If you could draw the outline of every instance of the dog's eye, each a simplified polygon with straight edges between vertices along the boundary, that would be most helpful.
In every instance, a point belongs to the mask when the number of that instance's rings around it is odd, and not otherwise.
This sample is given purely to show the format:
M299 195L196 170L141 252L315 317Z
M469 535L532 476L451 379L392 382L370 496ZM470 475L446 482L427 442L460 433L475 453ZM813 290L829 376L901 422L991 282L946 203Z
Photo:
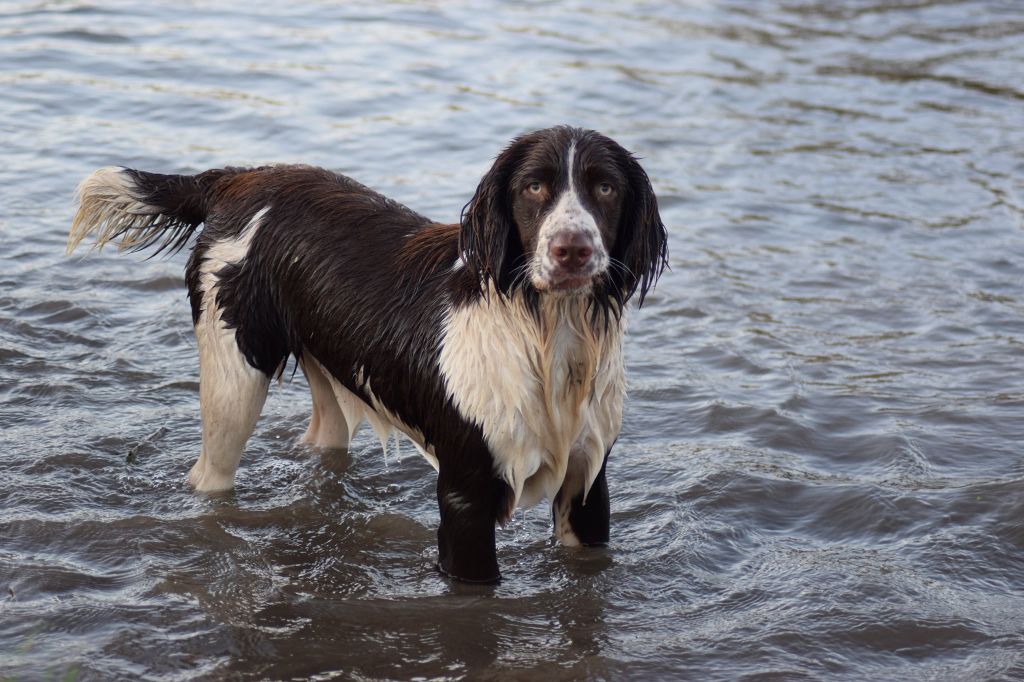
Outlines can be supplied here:
M536 181L529 184L527 188L528 192L536 195L542 193L544 188L543 183Z
M602 196L610 196L614 192L614 188L611 184L606 182L602 182L597 186L598 193Z

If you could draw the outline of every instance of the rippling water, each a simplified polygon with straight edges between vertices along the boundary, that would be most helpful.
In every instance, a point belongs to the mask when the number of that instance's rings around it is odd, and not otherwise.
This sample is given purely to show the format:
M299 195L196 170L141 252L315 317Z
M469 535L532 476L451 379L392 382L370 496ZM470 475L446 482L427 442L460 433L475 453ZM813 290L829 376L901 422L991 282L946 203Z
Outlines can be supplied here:
M543 3L107 2L5 0L0 11L0 674L15 679L367 678L506 679L1024 679L1024 5L1014 0L810 0ZM614 540L607 550L570 551L553 544L544 507L521 513L498 536L504 583L492 588L450 584L434 572L434 475L406 444L385 453L367 429L346 454L298 446L309 410L301 377L274 389L230 496L196 496L184 481L199 446L196 361L182 274L185 255L162 260L106 253L67 260L62 253L76 182L93 168L114 163L167 172L300 160L345 172L436 219L453 221L500 146L517 133L562 122L600 129L644 157L671 234L671 270L632 321L628 360L631 388L622 436L610 462Z

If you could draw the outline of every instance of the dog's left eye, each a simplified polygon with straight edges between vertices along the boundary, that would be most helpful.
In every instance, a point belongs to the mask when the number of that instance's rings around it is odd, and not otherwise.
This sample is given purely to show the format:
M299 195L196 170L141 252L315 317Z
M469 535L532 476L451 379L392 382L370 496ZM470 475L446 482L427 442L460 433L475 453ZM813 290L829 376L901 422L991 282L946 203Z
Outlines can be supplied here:
M602 196L610 196L614 191L613 187L610 183L605 182L598 184L597 189L598 193Z

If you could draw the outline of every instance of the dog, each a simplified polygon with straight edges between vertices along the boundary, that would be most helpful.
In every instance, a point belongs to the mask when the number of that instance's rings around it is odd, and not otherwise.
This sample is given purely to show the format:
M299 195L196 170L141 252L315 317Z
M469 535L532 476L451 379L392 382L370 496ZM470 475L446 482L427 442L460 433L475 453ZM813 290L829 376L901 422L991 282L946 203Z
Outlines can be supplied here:
M507 523L515 507L551 500L555 535L564 545L601 545L609 542L608 454L619 433L625 392L623 345L627 301L635 297L640 304L667 264L667 237L651 183L635 157L611 139L593 131L561 126L520 135L499 154L455 224L436 223L347 177L319 168L297 165L213 169L194 175L166 175L119 167L100 168L80 183L78 208L68 238L68 254L92 234L97 248L115 240L121 249L175 252L195 239L185 273L199 355L202 450L187 479L199 492L231 489L245 443L253 431L272 381L292 355L308 380L313 412L302 442L325 448L346 448L357 426L366 419L384 440L393 429L407 436L438 472L438 568L449 577L468 582L499 581L494 525Z

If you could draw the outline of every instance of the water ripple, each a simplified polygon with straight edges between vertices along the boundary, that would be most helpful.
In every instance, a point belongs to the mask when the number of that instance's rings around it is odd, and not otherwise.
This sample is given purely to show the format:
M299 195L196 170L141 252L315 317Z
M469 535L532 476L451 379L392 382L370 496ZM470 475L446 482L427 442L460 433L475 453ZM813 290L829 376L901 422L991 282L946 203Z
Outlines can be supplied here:
M1024 675L1024 566L1021 362L1024 358L1024 200L1020 70L1024 59L1024 17L1018 4L998 0L794 1L639 4L591 3L323 3L54 3L19 0L0 6L0 261L0 507L0 640L6 643L2 675L19 679L547 678L562 679L1015 679ZM184 480L199 447L197 362L182 274L187 253L153 261L106 252L69 260L61 256L75 185L93 167L122 164L163 172L194 172L215 166L301 161L344 171L439 220L455 220L494 154L513 134L563 121L606 131L644 159L671 236L671 269L629 324L630 399L610 467L614 538L607 549L557 547L546 508L520 512L496 535L505 582L490 588L448 583L436 570L434 472L404 445L384 453L370 433L359 434L348 453L298 446L309 412L301 377L275 385L231 494L194 495Z

